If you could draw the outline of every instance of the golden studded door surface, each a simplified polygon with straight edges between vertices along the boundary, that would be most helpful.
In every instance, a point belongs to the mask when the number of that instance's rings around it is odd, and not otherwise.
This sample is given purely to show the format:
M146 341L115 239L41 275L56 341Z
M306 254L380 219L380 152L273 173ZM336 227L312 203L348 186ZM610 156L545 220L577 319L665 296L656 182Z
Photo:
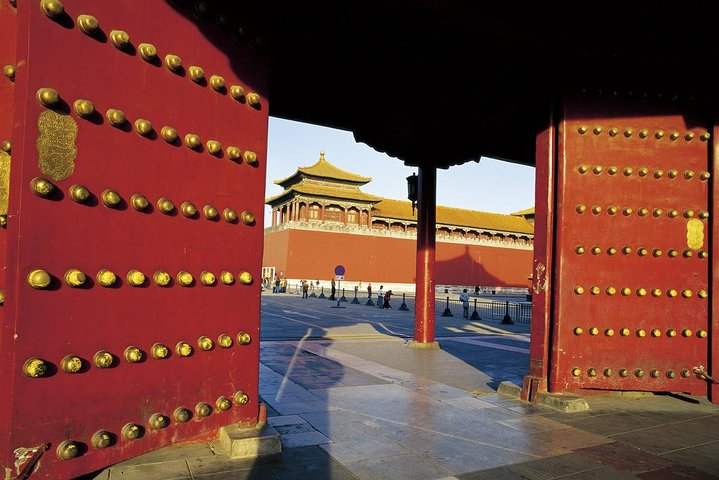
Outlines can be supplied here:
M657 97L635 99L631 96L586 95L565 97L558 125L554 250L549 391L573 391L584 389L671 391L707 395L707 382L695 373L698 368L708 369L710 342L709 291L711 213L709 199L712 172L710 165L711 125L699 116L690 114L691 106Z
M70 478L172 443L216 436L220 426L235 423L255 425L258 415L259 300L262 230L255 218L263 206L268 109L267 94L267 55L252 26L252 12L215 12L201 2L57 0L17 1L17 39L3 24L2 41L18 45L17 60L2 60L15 65L15 105L8 223L7 272L0 339L2 391L0 398L0 458L6 477L15 478L34 471L32 478ZM7 19L7 0L2 0L2 20Z

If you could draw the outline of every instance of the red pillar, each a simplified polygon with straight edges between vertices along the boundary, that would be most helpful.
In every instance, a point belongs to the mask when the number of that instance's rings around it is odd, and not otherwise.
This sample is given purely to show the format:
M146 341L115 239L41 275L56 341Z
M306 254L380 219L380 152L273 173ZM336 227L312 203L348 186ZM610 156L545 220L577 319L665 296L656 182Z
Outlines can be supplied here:
M435 340L435 283L434 274L435 252L436 214L436 166L420 166L418 175L417 237L416 282L416 294L414 339L408 345L414 348L436 349L440 346Z

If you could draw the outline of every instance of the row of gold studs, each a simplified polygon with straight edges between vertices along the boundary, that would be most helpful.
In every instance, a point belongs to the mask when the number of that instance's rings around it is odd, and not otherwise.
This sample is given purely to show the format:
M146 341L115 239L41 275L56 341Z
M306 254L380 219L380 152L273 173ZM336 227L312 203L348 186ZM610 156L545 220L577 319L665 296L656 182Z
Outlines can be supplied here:
M31 357L23 363L23 374L29 378L38 378L48 375L51 363L38 357ZM76 355L71 354L65 356L60 362L60 369L66 373L78 373L84 370L90 363ZM100 350L94 354L92 363L98 368L102 369L109 368L117 364L116 356L105 350ZM123 358L129 363L136 363L142 361L146 356L146 352L135 346L128 346L123 353ZM162 343L154 343L150 350L151 357L159 360L168 358L171 354L170 348ZM194 348L189 342L181 341L175 345L175 352L178 357L188 357L193 354ZM215 349L215 342L207 336L200 336L197 341L198 348L202 351L209 351ZM234 343L232 337L226 334L218 335L217 344L224 349L231 348ZM240 332L237 336L237 345L245 345L252 342L251 336L245 332Z
M28 284L35 289L45 289L49 287L53 277L46 270L36 269L29 272L27 279ZM65 272L63 278L66 285L73 288L77 288L88 284L86 274L75 268L71 268ZM115 286L118 281L117 275L109 269L101 269L96 276L97 282L100 286L107 287ZM133 269L127 273L126 279L129 286L138 287L145 285L147 276L139 270ZM172 283L172 277L168 272L161 270L154 272L151 282L160 287L169 287ZM175 277L179 286L188 287L195 284L194 276L188 271L182 270ZM217 282L215 275L207 270L200 273L200 283L205 286L214 286ZM224 285L231 285L235 282L233 274L228 271L222 271L220 275L220 282ZM244 271L238 275L239 284L250 285L254 281L251 273Z
M678 178L680 172L672 168L666 172L661 169L655 169L652 174L652 178L660 179L665 176L670 179ZM636 175L640 177L646 177L650 174L650 169L646 167L641 167L636 170ZM622 169L622 174L627 177L632 176L635 172L634 167L627 166ZM591 172L599 176L604 171L604 167L600 165L591 166ZM578 174L587 174L590 170L590 166L582 164L577 167ZM616 175L619 171L619 167L615 166L608 166L605 171L611 176ZM696 173L694 170L685 170L682 177L689 180L695 177ZM699 173L699 179L703 181L708 180L711 176L710 172L704 171Z
M230 398L223 396L218 397L215 402L215 407L206 402L200 402L195 405L194 412L183 406L176 408L171 416L177 424L189 422L193 417L200 419L210 416L215 408L220 412L226 411L232 408L233 404L237 406L246 405L250 400L248 395L241 391L236 391ZM62 460L68 460L82 455L87 448L83 443L75 440L63 440L58 446L56 450L57 457ZM93 448L100 449L109 447L117 443L118 439L116 434L106 430L99 430L92 435L89 443ZM127 423L121 428L120 437L126 441L133 441L142 437L145 433L145 427L136 423ZM153 413L148 420L147 425L151 430L159 430L169 427L172 421L169 416L159 413Z
M613 216L620 212L625 216L631 216L635 211L633 207L619 207L611 205L606 208L607 215ZM687 209L682 212L682 216L687 219L697 217L701 219L705 219L709 218L709 212L704 210L696 212L692 209ZM650 210L645 207L639 207L636 211L637 216L642 217L649 216ZM602 206L598 205L593 205L589 211L595 215L600 215L604 210ZM584 204L578 204L575 208L576 212L581 215L588 211L588 206ZM676 209L667 209L666 214L668 218L677 218L680 212ZM665 212L662 208L655 208L651 210L652 216L657 218L662 216Z
M224 154L232 161L243 161L252 166L257 166L259 162L255 152L248 150L243 153L237 146L229 146L223 150L222 144L216 140L208 140L205 144L206 151L217 158ZM36 97L41 105L47 108L57 107L61 99L60 95L55 89L44 87L37 90ZM73 104L74 111L80 118L91 118L96 112L93 102L85 99L78 99ZM111 108L106 111L106 118L111 127L122 128L128 121L123 111ZM151 122L145 119L137 119L134 123L134 128L138 135L147 138L153 137L154 128ZM175 144L179 137L177 130L169 126L163 126L160 131L160 136L167 144ZM197 134L189 133L184 136L184 143L186 147L194 151L199 151L202 146L202 140Z
M649 331L651 337L657 338L662 336L663 334L662 330L655 328ZM619 329L620 336L626 337L631 335L632 331L627 327ZM666 336L672 338L676 337L678 333L676 329L670 328L665 331ZM692 330L688 328L681 329L681 336L687 338L692 336L693 334ZM637 337L642 338L646 337L647 333L646 329L636 329L634 333ZM590 327L588 330L589 335L594 336L598 336L601 330L597 327ZM605 336L610 337L615 336L615 330L612 328L606 328L603 332ZM696 336L699 338L707 338L707 331L700 329L696 331ZM584 329L581 327L575 327L573 330L574 335L580 336L584 333Z
M645 372L642 368L637 368L632 372L636 378L641 378L645 377ZM589 367L586 372L586 375L590 377L595 377L599 375L597 369ZM625 368L620 368L618 371L618 375L623 378L630 376L630 371ZM661 377L661 371L657 369L650 369L650 377L655 379ZM583 370L577 367L571 369L572 376L579 377L583 375ZM670 369L665 372L666 378L673 379L677 377L677 372ZM683 378L689 378L692 372L688 369L681 369L679 375ZM611 377L614 373L611 368L605 368L602 373L606 377Z
M614 255L620 252L624 255L629 255L633 252L632 247L624 246L619 249L616 247L611 246L606 249L606 254L610 256ZM644 247L639 247L636 251L637 255L641 257L645 256L649 254L649 249ZM588 250L594 255L600 255L603 251L601 247L597 246L593 246ZM679 251L675 249L671 248L667 250L667 256L670 258L674 258L679 255ZM658 248L653 248L650 254L654 257L660 257L663 255L663 251ZM694 253L693 250L686 249L681 252L682 257L687 258L692 257ZM575 248L575 253L578 255L582 255L587 251L585 247L580 245ZM700 250L697 254L697 258L704 259L708 257L708 251Z
M619 290L613 286L609 286L605 290L606 295L612 296L620 292L622 296L631 296L634 291L628 287L624 287ZM654 297L661 297L664 293L660 288L654 288L649 292L644 288L636 288L636 296L643 297L650 293ZM678 289L666 289L666 296L673 299L679 295ZM600 295L602 291L601 287L595 286L589 287L589 292L593 295ZM693 291L689 289L683 289L681 292L681 297L686 298L691 298L693 295ZM699 289L696 293L699 298L704 299L708 297L708 291L704 289ZM583 295L585 291L584 287L577 285L573 288L576 295Z
M56 187L51 181L41 177L34 177L30 183L30 190L39 197L47 198L52 194ZM226 207L222 212L222 218L229 223L235 223L240 219L245 225L253 225L255 221L254 215L248 211L244 211L238 216L237 211ZM103 205L108 208L116 208L120 206L123 200L122 196L114 190L106 189L101 194L100 199ZM74 184L69 189L69 195L72 200L78 203L86 203L93 194L83 185ZM141 194L132 194L129 204L137 211L146 211L150 205L148 198ZM156 204L159 211L164 214L172 214L175 210L175 206L172 201L164 197L160 197ZM189 218L196 218L198 214L198 209L192 202L186 201L181 204L180 210L183 216ZM219 210L211 205L204 205L202 212L204 217L209 220L217 220L220 215Z
M247 104L257 110L261 107L260 95L254 92L245 95L244 88L239 85L232 85L229 90L231 98L238 101L246 100ZM77 23L79 30L91 37L101 32L99 21L92 15L82 14L77 17ZM42 0L40 6L46 16L52 19L59 19L65 14L64 6L59 0ZM128 33L121 30L112 30L108 36L112 45L120 51L128 51L132 45ZM151 64L158 62L158 53L156 47L150 43L140 43L137 47L138 54L141 59ZM181 56L169 54L164 57L164 64L169 71L180 75L184 73ZM193 82L202 86L205 81L205 73L203 68L194 65L187 68L188 77ZM214 91L223 94L227 92L224 77L217 75L212 75L209 80L209 84Z
M653 136L655 139L660 140L666 136L672 141L678 140L682 135L679 131L672 131L667 135L664 130L659 129L654 131ZM642 139L648 138L651 133L649 129L644 128L637 130L637 136ZM635 132L634 128L628 127L623 129L622 133L624 137L631 138ZM620 129L616 127L612 127L607 130L609 137L615 137L620 133ZM604 126L593 126L591 131L595 135L601 135L604 131ZM696 134L690 131L683 134L683 137L688 142L694 140ZM699 140L705 142L709 140L711 136L709 132L703 132L699 134ZM590 129L586 126L579 126L576 131L581 135L586 134Z

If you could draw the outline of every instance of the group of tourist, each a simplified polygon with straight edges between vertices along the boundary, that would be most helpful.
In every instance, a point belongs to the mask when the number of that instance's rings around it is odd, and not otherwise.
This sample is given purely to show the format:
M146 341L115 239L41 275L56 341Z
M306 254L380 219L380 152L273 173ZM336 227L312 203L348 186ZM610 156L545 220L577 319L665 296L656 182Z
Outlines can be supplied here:
M381 285L379 291L378 290L377 305L380 309L381 308L391 309L390 301L392 293L392 290L387 290L385 293L383 285ZM368 286L368 299L372 299L372 295L371 282Z
M272 293L287 293L287 281L284 276L276 275L274 281L271 281L269 277L264 278L264 283L266 288L272 287ZM380 308L391 309L390 299L393 293L392 290L383 291L385 286L381 285L377 294L377 306ZM303 300L309 297L309 291L319 287L319 279L314 282L303 279L300 283ZM331 294L329 298L331 300L335 299L336 289L335 279L331 279ZM372 284L368 282L367 289L368 299L372 299ZM356 293L361 288L362 282L360 281L354 288Z
M286 293L287 289L287 279L282 274L278 275L276 273L273 280L269 277L265 277L263 280L263 284L264 288L272 288L272 293Z

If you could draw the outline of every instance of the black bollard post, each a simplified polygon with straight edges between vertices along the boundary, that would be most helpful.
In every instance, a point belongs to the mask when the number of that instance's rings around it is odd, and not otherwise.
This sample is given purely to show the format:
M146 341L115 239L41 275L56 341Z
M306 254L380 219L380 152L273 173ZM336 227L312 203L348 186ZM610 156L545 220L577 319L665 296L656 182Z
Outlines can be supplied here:
M514 324L509 314L509 301L505 301L505 314L501 323L504 324Z
M324 294L323 289L324 291L324 287L322 285L321 290L321 292L318 298L323 299L327 298L326 297Z
M339 298L339 302L348 302L348 301L345 296L345 290L346 289L342 288L342 295L340 299Z
M453 317L453 315L449 307L449 296L447 296L446 301L446 307L443 313L442 314L443 317Z
M409 310L407 304L406 306L405 297L405 293L403 293L403 300L401 305L398 310L403 311L407 311Z
M470 319L475 320L481 320L477 310L477 299L474 299L474 310L470 317Z
M340 305L341 299L339 298L337 298L337 304L332 306L331 308L343 309L347 307L345 307ZM347 300L344 296L344 288L342 297L346 303ZM331 296L330 299L330 300L334 300Z
M357 293L358 291L356 288L354 291L354 298L352 302L350 303L354 304L358 304L360 303L357 297Z

